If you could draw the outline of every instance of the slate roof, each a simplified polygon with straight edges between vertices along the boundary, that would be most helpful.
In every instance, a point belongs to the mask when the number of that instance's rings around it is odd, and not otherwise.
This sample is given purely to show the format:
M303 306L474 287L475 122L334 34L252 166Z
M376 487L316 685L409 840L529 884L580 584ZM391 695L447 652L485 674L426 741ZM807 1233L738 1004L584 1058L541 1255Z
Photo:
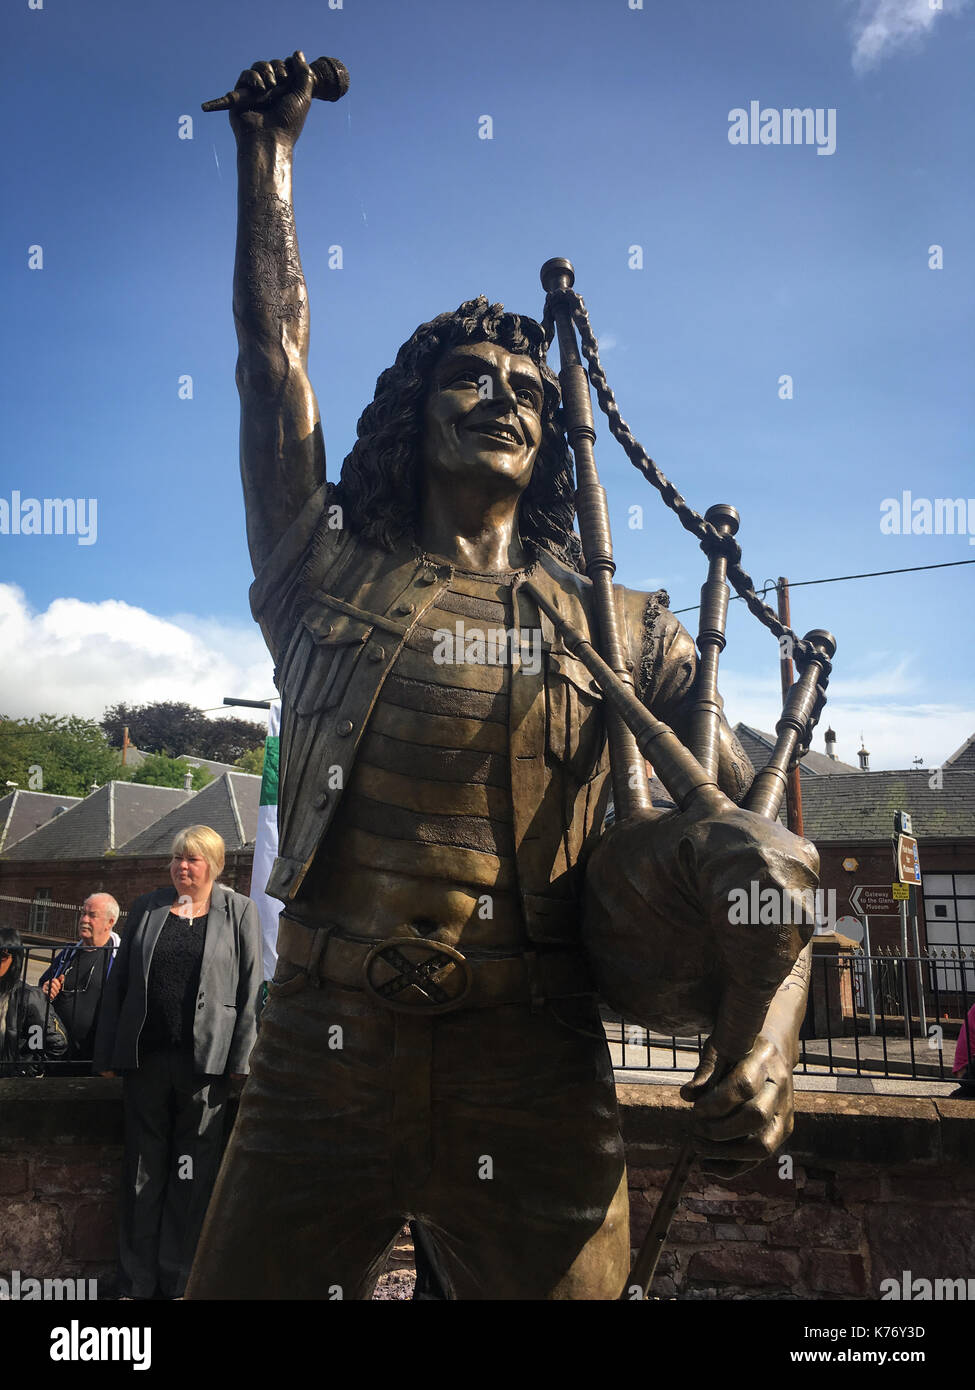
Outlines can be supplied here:
M959 770L975 771L975 734L972 734L958 750L945 760L944 767L953 767Z
M742 723L734 725L734 731L757 773L768 763L775 745L775 736ZM830 758L823 754L811 750L800 760L800 779L804 782L815 776L828 776L853 773L860 774L860 768Z
M911 813L914 832L919 840L975 840L975 772L945 766L940 771L941 788L929 784L935 774L928 770L862 772L856 779L843 775L812 777L802 782L803 819L805 835L815 842L888 842L892 839L894 812L901 810Z
M209 771L214 778L219 777L226 773L230 774L239 773L240 769L233 765L182 753L179 757L192 767L202 767Z
M236 766L187 754L177 754L177 758L184 760L191 767L204 767L214 777L218 777L227 772L236 772L240 771ZM136 768L142 764L150 755L130 743L126 755L126 767ZM116 749L120 754L122 749Z
M4 858L20 860L61 859L91 859L115 851L174 807L187 800L187 793L177 789L112 781L78 802L67 811L34 831L5 852Z
M18 789L0 798L0 853L50 820L78 803L81 798Z
M175 835L190 825L205 824L221 835L229 852L253 846L256 836L261 778L238 770L222 776L182 802L134 837L121 848L120 853L126 855L168 855Z

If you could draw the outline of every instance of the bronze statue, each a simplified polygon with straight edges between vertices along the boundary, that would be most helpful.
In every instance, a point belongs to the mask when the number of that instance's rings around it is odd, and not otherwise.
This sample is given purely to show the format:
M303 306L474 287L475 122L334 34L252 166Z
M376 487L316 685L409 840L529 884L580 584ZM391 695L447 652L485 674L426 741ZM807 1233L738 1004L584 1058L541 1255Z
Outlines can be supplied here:
M314 95L340 97L348 77L332 59L309 66L301 55L253 65L225 100L238 144L239 214L233 305L240 349L241 463L255 580L250 601L274 657L282 704L278 855L267 890L282 900L278 963L241 1107L204 1230L187 1296L195 1298L367 1298L404 1219L418 1218L434 1240L451 1298L617 1298L630 1262L627 1191L612 1072L581 932L586 863L600 838L610 791L605 686L614 680L686 740L701 708L695 644L660 596L604 586L617 622L616 674L598 680L566 643L562 622L586 636L597 628L593 580L581 572L572 468L542 326L479 297L419 327L380 378L338 482L327 482L319 409L306 375L309 320L291 200L292 152ZM805 1001L803 944L812 928L782 931L757 1018L754 980L725 979L711 1001L726 1021L725 1048L710 1046L684 1095L695 1100L695 1145L720 1172L737 1172L773 1152L790 1133L797 1032ZM710 878L689 872L672 812L664 842L648 809L619 826L638 887L660 918L722 917L727 887L762 875L788 892L815 884L816 851L776 825L740 810L728 829L720 818L746 794L753 771L712 699L710 784L721 803L692 815L702 844L722 844L722 870ZM604 872L592 920L608 902Z

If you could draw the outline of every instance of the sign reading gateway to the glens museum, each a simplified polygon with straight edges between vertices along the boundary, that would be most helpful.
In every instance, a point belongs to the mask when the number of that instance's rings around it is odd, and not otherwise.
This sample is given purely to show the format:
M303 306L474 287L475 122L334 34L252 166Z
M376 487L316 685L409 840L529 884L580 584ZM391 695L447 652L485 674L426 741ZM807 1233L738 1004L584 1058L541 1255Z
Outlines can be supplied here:
M849 900L854 912L866 916L897 915L898 909L891 892L891 886L886 884L879 885L857 885L850 891Z

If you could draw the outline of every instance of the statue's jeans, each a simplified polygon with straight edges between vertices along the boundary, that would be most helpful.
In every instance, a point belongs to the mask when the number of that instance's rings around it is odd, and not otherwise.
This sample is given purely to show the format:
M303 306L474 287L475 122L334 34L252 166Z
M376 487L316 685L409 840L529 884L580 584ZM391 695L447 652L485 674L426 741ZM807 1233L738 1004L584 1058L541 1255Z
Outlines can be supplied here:
M456 1299L610 1299L620 1296L630 1256L626 1180L611 1064L592 1002L562 1000L537 1010L513 1005L422 1017L390 1012L361 992L326 983L284 995L272 985L234 1128L201 1238L186 1297L200 1299L368 1299L404 1220L415 1217L428 1228Z

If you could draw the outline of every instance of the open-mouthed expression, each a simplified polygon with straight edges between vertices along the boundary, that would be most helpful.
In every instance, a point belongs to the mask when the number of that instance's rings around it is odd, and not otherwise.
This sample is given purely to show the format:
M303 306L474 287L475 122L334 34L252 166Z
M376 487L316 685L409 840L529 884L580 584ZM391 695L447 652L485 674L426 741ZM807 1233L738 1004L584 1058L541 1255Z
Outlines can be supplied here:
M477 342L450 350L436 366L424 412L423 454L425 463L435 471L457 479L488 476L504 477L520 492L528 484L541 439L544 392L539 370L529 357L510 353L495 343Z

